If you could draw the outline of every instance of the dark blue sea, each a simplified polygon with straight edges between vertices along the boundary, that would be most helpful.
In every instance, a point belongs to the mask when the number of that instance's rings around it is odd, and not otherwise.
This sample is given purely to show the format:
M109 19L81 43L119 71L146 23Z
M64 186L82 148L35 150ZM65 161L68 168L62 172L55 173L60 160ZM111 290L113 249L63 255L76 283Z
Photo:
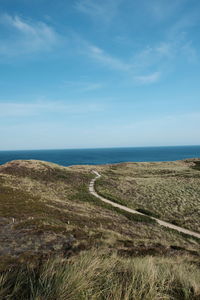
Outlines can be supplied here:
M200 158L200 146L175 146L171 147L148 147L110 148L88 149L77 149L55 150L37 150L15 151L0 151L0 164L3 164L9 161L14 160L22 159L23 160L32 159L41 160L45 161L52 162L65 166L91 164L89 165L102 164L108 164L124 162L135 162L166 161L170 161L186 159L191 158Z

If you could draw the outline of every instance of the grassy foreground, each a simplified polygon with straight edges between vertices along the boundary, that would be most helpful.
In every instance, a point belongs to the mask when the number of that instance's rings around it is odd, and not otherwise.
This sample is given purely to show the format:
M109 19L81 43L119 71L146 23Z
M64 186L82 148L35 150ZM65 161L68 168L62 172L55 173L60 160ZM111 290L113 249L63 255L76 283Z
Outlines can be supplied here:
M76 259L66 260L57 259L48 261L37 269L32 269L26 266L19 267L18 269L10 270L0 277L0 299L15 300L83 300L151 300L187 300L200 299L200 270L196 266L183 261L183 258L157 258L149 257L129 259L120 258L115 255L102 254L95 251L89 251L78 256Z

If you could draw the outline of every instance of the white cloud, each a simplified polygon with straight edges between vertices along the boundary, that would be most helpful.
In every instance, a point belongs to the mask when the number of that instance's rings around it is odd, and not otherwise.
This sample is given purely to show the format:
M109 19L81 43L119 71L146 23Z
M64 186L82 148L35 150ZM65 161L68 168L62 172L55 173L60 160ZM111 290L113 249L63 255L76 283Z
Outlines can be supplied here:
M82 41L81 52L86 55L91 59L110 69L122 72L124 74L128 75L129 78L133 78L136 83L143 84L152 84L157 82L161 79L162 69L159 70L160 64L163 60L165 61L172 57L173 51L170 44L164 42L157 45L153 47L148 47L140 52L134 55L133 58L130 58L126 61L122 60L122 59L109 54L102 49L92 44ZM156 69L159 71L152 71L152 69ZM151 69L151 71L148 70Z
M161 74L167 74L172 71L176 69L177 65L177 61L181 59L189 63L193 63L197 61L198 57L197 52L192 42L185 35L177 34L176 38L171 39L167 38L161 42L154 45L148 46L134 55L133 56L132 61L133 69L135 73L137 81L142 81L150 83L154 83L162 78ZM140 76L141 73L146 74L150 73L152 75L145 75Z
M157 44L149 46L146 47L139 52L134 55L133 60L135 67L139 69L147 69L150 67L157 67L163 63L164 62L172 60L175 56L177 52L180 47L175 43L168 41L164 41Z
M154 72L154 73L146 75L136 76L135 75L134 80L140 84L150 84L155 83L159 81L161 77L161 73L159 72Z
M195 25L199 19L199 14L193 11L185 14L176 21L171 24L167 32L164 33L162 41L141 47L139 51L125 56L125 50L123 53L123 57L117 56L113 53L109 53L100 47L92 43L86 42L86 41L82 43L81 51L92 60L107 68L121 72L130 78L134 78L135 83L146 84L152 84L157 82L176 69L178 65L178 61L183 60L189 63L197 61L198 55L191 39L187 31ZM174 16L177 11L181 10L188 0L175 0L170 2L165 0L152 0L150 4L145 1L145 9L149 10L153 17L159 21ZM114 1L104 1L80 0L76 2L77 9L92 16L99 16L104 13L106 15L104 10L106 5L110 5ZM117 1L118 5L121 3Z
M6 14L0 16L0 25L5 27L3 28L8 32L7 37L0 38L0 54L7 56L15 56L21 54L33 53L33 52L50 50L59 43L60 38L53 28L43 22L37 22L24 19L18 16L13 16Z
M77 0L75 6L76 9L80 12L90 16L93 20L97 19L107 23L108 22L113 19L116 14L117 14L118 8L122 0Z
M155 49L155 53L156 51L160 56L165 57L172 57L173 53L173 49L171 44L168 42L162 42L162 43L158 45Z
M123 59L114 56L114 54L110 54L103 49L96 45L84 39L78 35L74 33L73 32L71 39L72 43L74 46L79 55L83 55L89 58L90 61L92 61L96 62L102 66L106 67L107 68L112 69L117 71L126 72L130 71L132 67L133 67L131 62L123 60Z
M127 56L126 59L114 56L113 54L108 53L103 49L94 44L88 42L78 38L79 50L80 53L87 56L92 61L96 62L102 66L115 71L118 71L130 78L133 78L136 83L145 84L152 84L157 82L166 76L170 72L176 68L176 61L179 59L183 59L190 63L197 60L197 54L195 49L193 46L192 41L189 41L185 36L181 35L176 37L176 39L172 39L167 38L160 42L147 46L131 56Z
M115 57L107 53L102 49L94 45L90 44L87 48L87 55L93 59L113 69L115 69L121 71L129 71L131 67L131 66L132 65L128 64L122 60Z

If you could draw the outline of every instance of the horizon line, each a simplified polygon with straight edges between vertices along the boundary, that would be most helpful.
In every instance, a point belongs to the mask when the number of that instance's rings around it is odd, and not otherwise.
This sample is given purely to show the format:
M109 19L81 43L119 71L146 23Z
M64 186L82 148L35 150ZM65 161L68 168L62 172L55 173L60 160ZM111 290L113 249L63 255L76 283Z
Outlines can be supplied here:
M101 147L81 147L73 148L75 147L69 148L43 148L39 149L41 148L34 149L36 148L30 149L9 149L1 150L0 148L0 152L4 152L21 151L50 151L67 150L87 150L104 149L115 149L132 148L156 148L173 147L200 147L200 143L199 145L190 144L192 145L169 145L151 146L119 146Z

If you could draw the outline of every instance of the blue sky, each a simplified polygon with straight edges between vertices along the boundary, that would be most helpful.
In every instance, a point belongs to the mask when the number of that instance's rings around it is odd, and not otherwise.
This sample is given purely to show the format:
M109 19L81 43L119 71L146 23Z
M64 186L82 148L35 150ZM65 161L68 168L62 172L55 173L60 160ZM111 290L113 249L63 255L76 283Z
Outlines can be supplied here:
M139 146L190 145L200 144L200 0L59 0L55 1L39 0L0 0L0 150L13 149L43 149Z

